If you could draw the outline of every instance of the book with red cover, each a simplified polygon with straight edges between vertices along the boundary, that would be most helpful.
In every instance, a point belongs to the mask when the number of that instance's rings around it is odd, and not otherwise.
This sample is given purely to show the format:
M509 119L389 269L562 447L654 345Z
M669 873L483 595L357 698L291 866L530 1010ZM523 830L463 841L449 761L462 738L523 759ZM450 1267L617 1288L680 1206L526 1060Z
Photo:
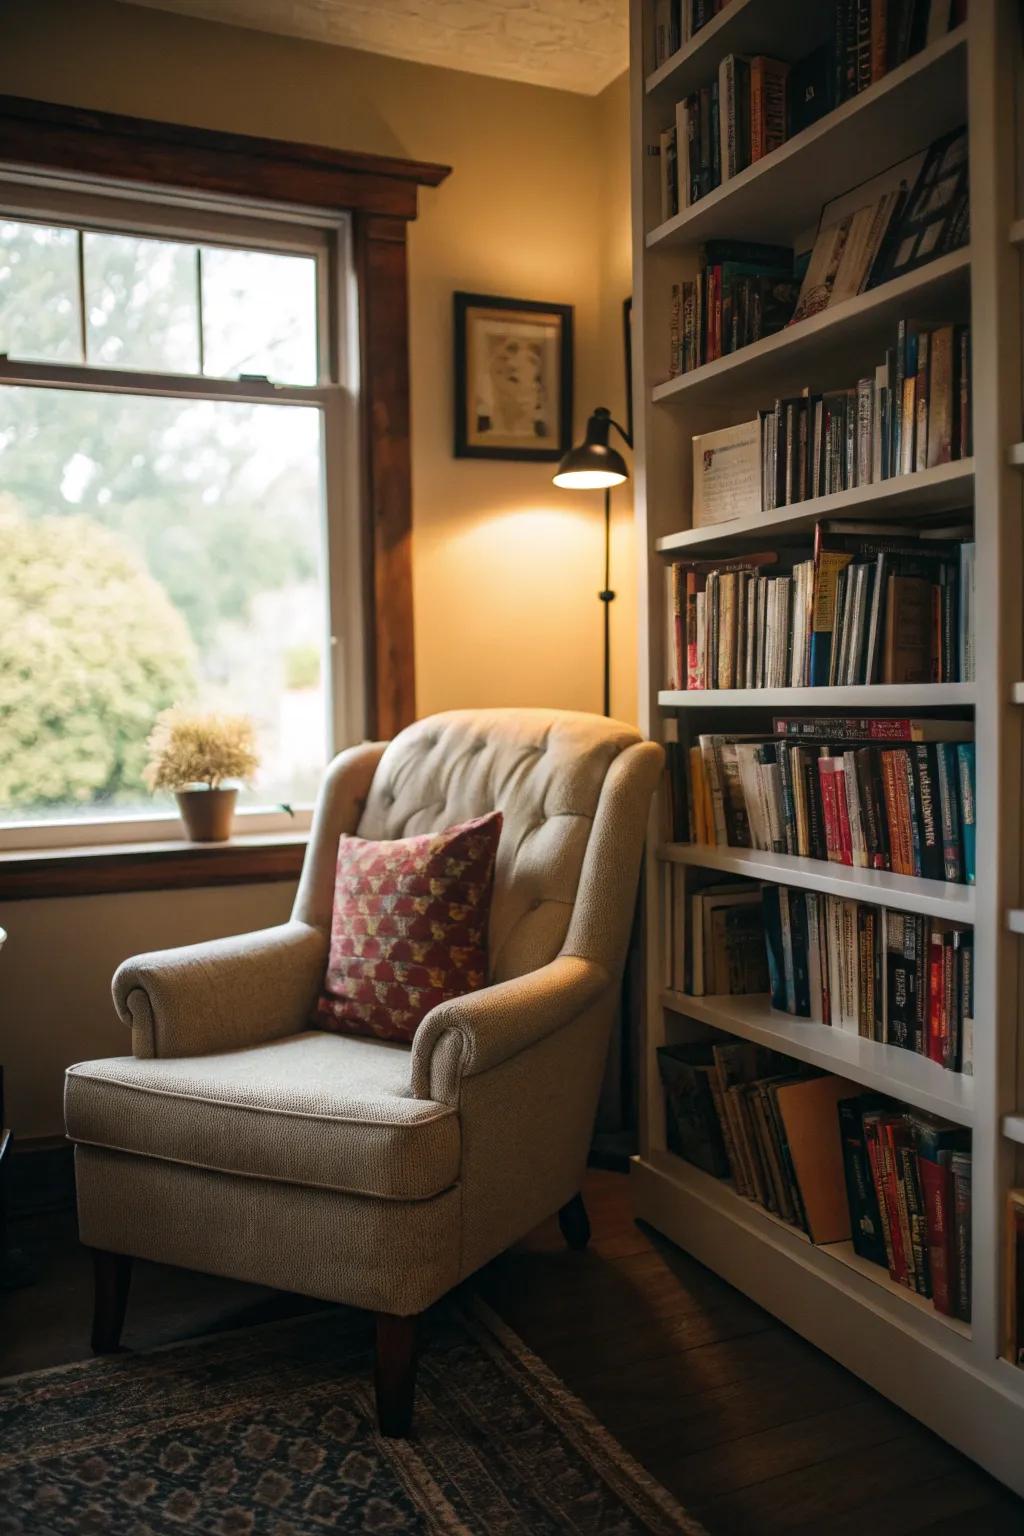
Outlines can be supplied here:
M823 816L828 861L842 863L842 845L839 821L836 758L824 757L818 760L818 770L821 789Z
M956 721L907 717L832 716L812 717L775 716L773 720L773 734L808 739L823 742L883 742L896 744L935 741L965 741L974 739L974 721Z
M915 1112L911 1118L917 1148L918 1170L925 1206L927 1241L933 1303L937 1311L949 1316L955 1315L953 1193L953 1184L950 1163L953 1151L969 1148L970 1132L920 1112Z
M905 1248L892 1141L889 1134L893 1122L901 1118L883 1110L864 1115L865 1134L869 1125L874 1128L872 1134L875 1150L871 1156L872 1140L868 1143L879 1202L888 1235L887 1249L891 1277L899 1283L913 1288Z

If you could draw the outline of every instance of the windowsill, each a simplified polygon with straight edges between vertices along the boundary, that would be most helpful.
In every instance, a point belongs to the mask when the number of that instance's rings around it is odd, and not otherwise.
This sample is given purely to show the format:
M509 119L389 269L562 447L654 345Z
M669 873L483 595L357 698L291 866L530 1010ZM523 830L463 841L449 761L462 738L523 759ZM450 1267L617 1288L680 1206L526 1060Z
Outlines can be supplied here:
M285 832L242 834L222 843L191 843L178 840L102 844L0 852L0 901L220 886L295 880L299 877L309 834L298 829Z

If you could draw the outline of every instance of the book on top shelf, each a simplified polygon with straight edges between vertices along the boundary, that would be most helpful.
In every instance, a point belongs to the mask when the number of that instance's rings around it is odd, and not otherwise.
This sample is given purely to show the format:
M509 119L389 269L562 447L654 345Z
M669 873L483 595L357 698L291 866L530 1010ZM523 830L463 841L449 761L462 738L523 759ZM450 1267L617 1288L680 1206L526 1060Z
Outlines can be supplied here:
M693 37L727 4L729 0L653 0L653 45L649 67L656 70Z
M708 66L708 77L676 106L676 129L679 154L675 206L681 209L691 205L875 82L925 46L938 41L956 22L948 0L833 0L833 25L827 40L794 64L766 55L747 56L730 53ZM698 21L687 0L655 0L652 68L659 68L721 8L721 3L694 0L702 18Z

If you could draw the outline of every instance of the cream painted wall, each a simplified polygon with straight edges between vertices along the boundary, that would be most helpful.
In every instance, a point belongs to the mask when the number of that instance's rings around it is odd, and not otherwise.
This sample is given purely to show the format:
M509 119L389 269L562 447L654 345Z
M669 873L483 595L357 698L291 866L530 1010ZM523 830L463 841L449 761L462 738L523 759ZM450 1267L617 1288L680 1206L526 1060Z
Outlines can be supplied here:
M451 453L451 294L455 288L571 303L576 307L576 433L596 403L624 413L621 304L629 289L628 115L624 77L595 99L193 20L106 0L3 0L0 4L0 92L198 125L443 162L454 172L437 191L424 191L410 237L415 606L419 712L496 703L600 710L601 499L554 489L550 467L454 460ZM273 887L25 903L0 913L12 939L0 960L0 1059L6 1063L10 1115L22 1137L60 1132L60 1074L67 1061L127 1049L126 1036L110 1011L109 977L117 961L135 951L263 925L287 915L290 889ZM613 713L635 719L635 587L630 498L619 491L615 500Z
M96 1057L131 1054L131 1034L114 1013L109 987L113 973L124 958L150 949L175 946L264 927L288 920L295 888L290 881L243 887L36 900L8 904L0 913L0 925L8 929L8 939L0 955L0 1061L4 1062L8 1120L19 1139L61 1135L63 1076L67 1064Z

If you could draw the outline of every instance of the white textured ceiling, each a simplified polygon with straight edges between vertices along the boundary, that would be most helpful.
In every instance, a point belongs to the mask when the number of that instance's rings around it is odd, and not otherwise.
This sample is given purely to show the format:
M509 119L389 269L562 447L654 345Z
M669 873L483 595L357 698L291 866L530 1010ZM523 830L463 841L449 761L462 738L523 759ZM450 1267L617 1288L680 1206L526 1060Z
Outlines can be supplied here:
M623 71L628 64L627 0L126 0L131 3L239 26L244 26L496 77L549 86L591 95L600 91Z

